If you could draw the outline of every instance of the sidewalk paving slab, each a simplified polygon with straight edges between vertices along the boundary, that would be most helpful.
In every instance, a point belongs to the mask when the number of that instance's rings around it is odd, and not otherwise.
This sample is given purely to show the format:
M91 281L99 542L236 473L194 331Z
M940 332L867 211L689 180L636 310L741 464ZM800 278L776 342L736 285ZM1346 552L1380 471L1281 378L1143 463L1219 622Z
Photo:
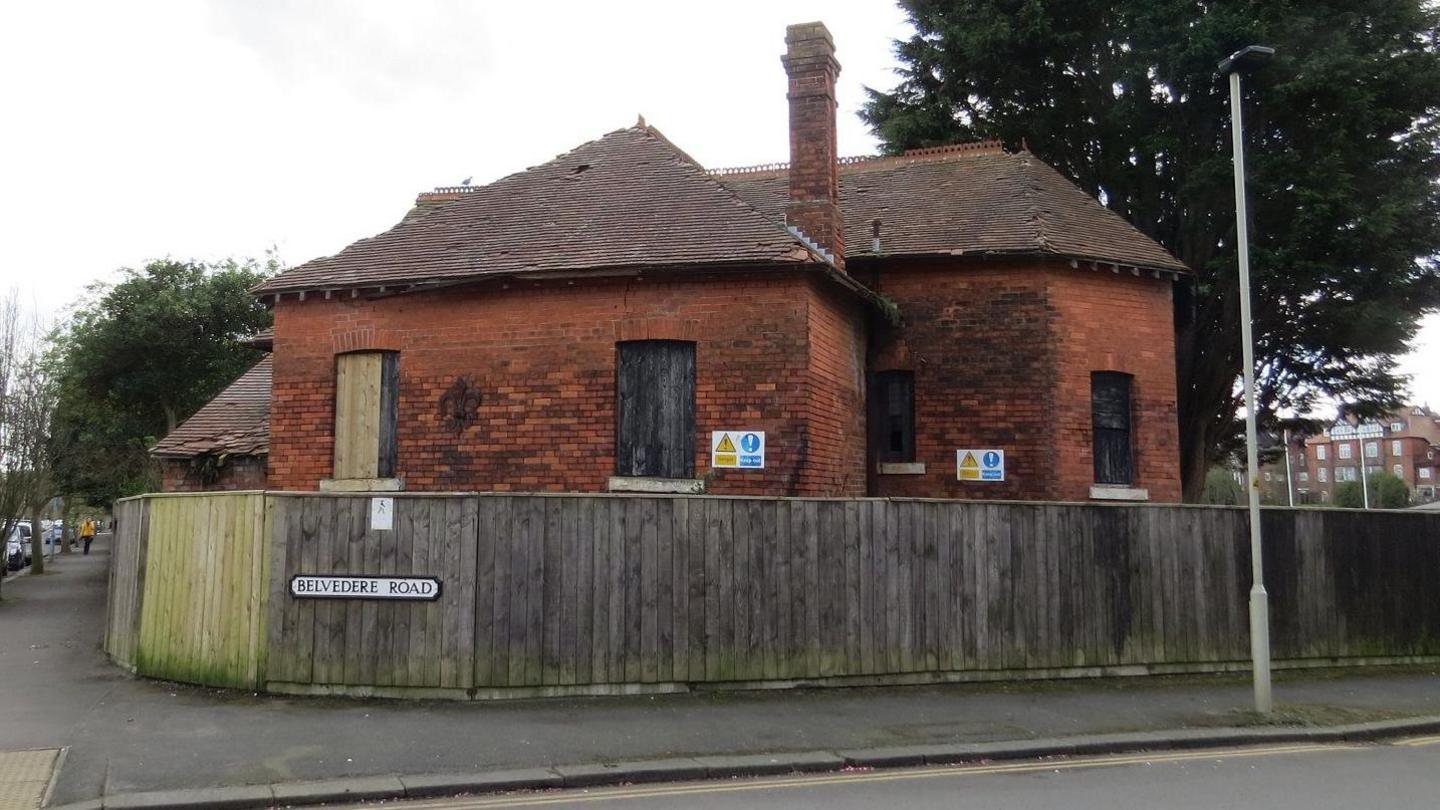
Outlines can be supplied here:
M831 751L813 751L768 755L725 755L696 757L695 760L704 766L709 778L722 778L742 776L782 775L796 773L824 772L843 769L847 764L844 758Z
M276 803L288 805L307 805L401 798L405 796L406 788L398 776L347 778L270 785Z
M559 766L552 769L562 778L564 787L584 787L625 783L637 783L705 779L709 774L708 767L693 758L683 757L660 760L586 764Z
M225 787L121 794L102 797L104 810L201 810L208 808L215 810L244 810L248 808L269 807L275 803L275 797L270 785L241 787Z
M551 768L531 768L468 774L441 774L406 776L400 777L407 798L422 798L468 794L499 793L522 790L560 788L564 786L563 778Z

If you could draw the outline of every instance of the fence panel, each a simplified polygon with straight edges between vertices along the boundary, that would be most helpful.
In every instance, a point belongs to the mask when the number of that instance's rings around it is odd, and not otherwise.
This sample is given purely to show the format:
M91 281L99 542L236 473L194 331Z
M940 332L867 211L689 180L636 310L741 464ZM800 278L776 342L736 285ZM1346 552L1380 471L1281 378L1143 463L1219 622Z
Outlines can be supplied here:
M370 524L371 498L354 496L313 496L272 494L274 532L271 547L276 563L267 588L283 598L271 605L269 680L282 683L442 689L467 689L473 684L476 640L477 502L468 497L393 497L393 528L376 530ZM404 601L332 599L298 599L289 595L289 579L296 575L393 575L437 577L444 584L436 601Z
M142 674L215 686L255 686L262 682L264 655L262 647L266 573L264 496L259 493L146 498L141 517L135 567L140 576L139 630L134 653L135 669ZM121 592L111 596L121 606L128 600Z

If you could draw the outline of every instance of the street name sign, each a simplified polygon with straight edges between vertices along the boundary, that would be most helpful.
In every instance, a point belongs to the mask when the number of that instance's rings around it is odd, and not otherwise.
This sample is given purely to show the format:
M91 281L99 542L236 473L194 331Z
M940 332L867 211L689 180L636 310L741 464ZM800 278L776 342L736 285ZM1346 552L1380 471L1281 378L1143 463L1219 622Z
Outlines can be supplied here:
M437 600L441 594L442 584L438 578L411 576L385 576L313 575L297 574L291 578L289 587L291 595L296 598L431 601Z

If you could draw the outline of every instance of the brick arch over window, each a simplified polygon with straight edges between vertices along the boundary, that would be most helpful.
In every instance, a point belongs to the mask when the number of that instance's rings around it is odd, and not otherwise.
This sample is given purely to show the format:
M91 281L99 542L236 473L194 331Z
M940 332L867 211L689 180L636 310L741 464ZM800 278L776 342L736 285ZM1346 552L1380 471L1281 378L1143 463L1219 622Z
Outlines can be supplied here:
M399 338L388 330L378 330L372 327L357 327L349 329L331 331L331 342L332 350L336 355L362 351L400 351Z

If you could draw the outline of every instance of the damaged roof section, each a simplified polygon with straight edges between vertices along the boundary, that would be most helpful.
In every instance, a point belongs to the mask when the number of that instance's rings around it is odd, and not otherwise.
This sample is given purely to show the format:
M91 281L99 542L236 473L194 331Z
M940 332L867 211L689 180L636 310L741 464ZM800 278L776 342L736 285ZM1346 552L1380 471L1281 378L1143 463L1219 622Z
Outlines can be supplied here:
M260 295L296 291L448 282L522 273L656 267L806 265L828 264L774 218L760 213L649 126L639 125L607 134L549 162L483 186L443 190L434 201L422 198L414 211L389 231L354 243L336 255L307 262L261 284L255 291Z
M222 455L259 455L268 453L270 400L272 385L272 357L267 355L151 449L153 455L165 457L193 457L209 454Z

